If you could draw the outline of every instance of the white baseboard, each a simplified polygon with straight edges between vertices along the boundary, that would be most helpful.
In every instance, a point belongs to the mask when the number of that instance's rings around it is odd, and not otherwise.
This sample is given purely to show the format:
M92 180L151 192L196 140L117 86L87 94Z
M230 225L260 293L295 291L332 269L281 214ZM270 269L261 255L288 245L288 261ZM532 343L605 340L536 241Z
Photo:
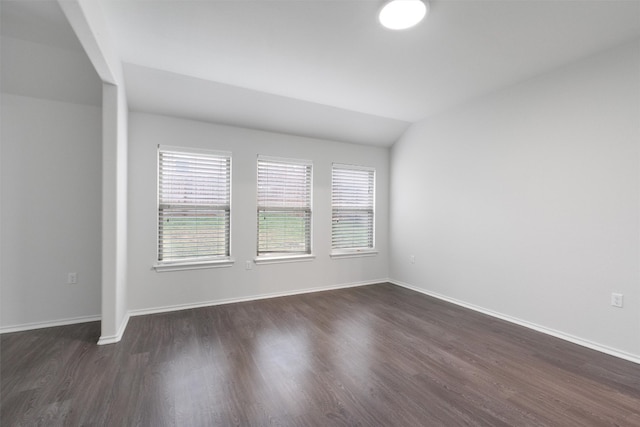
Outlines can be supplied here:
M354 287L371 285L390 281L384 277L384 279L356 282L351 283L283 292L270 293L238 298L232 298L202 302L133 310L128 311L119 328L115 335L101 336L98 341L98 345L110 344L119 342L122 338L127 326L129 320L131 316L136 316L161 313L181 310L250 301L286 296ZM53 321L39 322L10 326L0 327L0 334L75 324L102 320L100 315L90 316L62 319Z
M101 335L99 339L97 344L100 345L111 344L119 342L121 340L124 333L130 317L130 313L126 313L124 318L116 334L115 335L107 336Z
M97 315L92 316L85 316L48 321L28 323L24 324L0 327L0 334L32 330L37 329L68 325L82 323L97 321L101 320L101 316Z
M197 308L252 301L287 296L340 289L370 285L389 282L388 278L375 280L355 282L344 284L310 288L290 291L262 294L245 297L231 298L194 303L183 304L150 308L130 310L129 313L132 316L137 316L169 312Z
M138 316L227 304L318 292L378 284L387 282L466 308L540 332L610 355L629 361L640 364L640 356L629 353L562 332L478 306L433 292L393 279L385 278L376 280L356 282L325 287L317 287L291 291L270 293L238 298L232 298L195 303L131 310L126 314L116 334L111 336L101 336L98 342L99 345L116 343L121 340L131 316ZM0 327L0 334L16 332L97 321L101 321L101 316L95 315L63 319L52 321L38 322Z
M397 280L389 279L388 281L393 284L451 303L466 308L503 320L565 340L581 346L629 361L640 364L640 356L629 353L574 336L563 332L507 315L487 309L436 293Z

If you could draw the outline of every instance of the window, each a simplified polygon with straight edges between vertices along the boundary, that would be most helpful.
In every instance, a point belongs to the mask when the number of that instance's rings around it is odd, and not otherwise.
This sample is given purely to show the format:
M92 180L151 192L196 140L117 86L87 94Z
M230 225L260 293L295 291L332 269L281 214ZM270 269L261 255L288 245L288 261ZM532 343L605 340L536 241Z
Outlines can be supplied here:
M258 257L283 257L311 255L311 211L312 162L270 158L260 156L258 160L257 179L257 212L258 224L257 253Z
M366 251L372 252L374 245L375 169L356 166L334 164L332 170L332 254L347 253L354 253Z
M156 268L180 264L214 264L221 261L230 260L230 228L231 160L230 153L220 153L197 150L189 151L179 148L159 147L158 154L158 255Z

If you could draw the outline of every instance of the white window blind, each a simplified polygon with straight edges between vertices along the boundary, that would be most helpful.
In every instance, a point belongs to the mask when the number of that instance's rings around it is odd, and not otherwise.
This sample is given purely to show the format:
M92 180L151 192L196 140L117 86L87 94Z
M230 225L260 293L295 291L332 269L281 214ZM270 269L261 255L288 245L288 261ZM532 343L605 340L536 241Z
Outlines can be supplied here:
M158 262L194 261L196 262L210 259L227 258L230 254L230 228L231 158L229 154L217 154L183 151L176 149L159 147L158 168Z
M257 256L281 255L281 256L311 254L311 218L312 166L311 162L267 158L259 156L257 175L257 201L258 231Z
M362 249L374 249L374 217L375 183L375 170L371 168L334 164L332 170L332 250Z

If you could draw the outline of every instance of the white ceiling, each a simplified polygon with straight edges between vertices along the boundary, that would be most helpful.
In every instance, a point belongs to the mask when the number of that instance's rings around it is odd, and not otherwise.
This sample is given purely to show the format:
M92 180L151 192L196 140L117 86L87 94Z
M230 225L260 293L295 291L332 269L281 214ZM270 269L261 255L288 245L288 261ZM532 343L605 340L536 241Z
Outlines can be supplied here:
M72 29L68 24L64 15L57 2L49 0L0 0L1 27L0 25L1 35L28 41L71 50L81 51L82 47Z
M0 51L2 55L0 63L0 91L7 93L72 103L101 106L101 82L94 68L56 1L42 1L28 0L16 1L0 0Z
M336 108L331 106L307 102L292 98L274 95L164 71L129 64L125 64L124 69L129 105L135 110L225 124L316 138L361 143L380 146L388 146L405 131L409 123L392 119Z
M223 123L315 137L388 146L412 123L471 99L640 36L640 0L498 0L431 0L431 10L425 21L411 30L395 32L381 28L376 17L383 0L258 0L210 1L168 0L126 1L100 0L112 41L125 67L125 79L131 108Z

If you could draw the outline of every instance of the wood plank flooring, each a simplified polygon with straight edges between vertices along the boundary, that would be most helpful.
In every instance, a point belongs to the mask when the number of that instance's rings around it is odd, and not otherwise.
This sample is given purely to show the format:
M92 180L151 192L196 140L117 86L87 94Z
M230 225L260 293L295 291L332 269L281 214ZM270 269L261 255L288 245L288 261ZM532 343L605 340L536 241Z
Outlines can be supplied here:
M640 426L640 366L431 298L390 284L368 286L132 318L120 344L96 346L100 331L98 322L1 335L1 392L0 425L4 426L254 426L273 425L296 426L608 426Z

